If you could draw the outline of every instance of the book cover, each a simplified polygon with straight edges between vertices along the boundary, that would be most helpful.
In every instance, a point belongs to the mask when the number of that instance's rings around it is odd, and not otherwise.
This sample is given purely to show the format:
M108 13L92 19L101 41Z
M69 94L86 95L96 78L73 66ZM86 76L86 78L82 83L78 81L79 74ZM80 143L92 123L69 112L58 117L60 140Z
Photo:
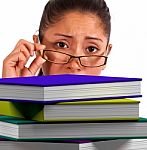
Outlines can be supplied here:
M52 86L72 85L86 84L103 83L123 82L141 81L143 80L141 78L137 78L119 77L101 76L94 76L84 75L66 74L60 74L62 75L57 75L39 76L24 77L10 78L1 78L0 80L0 84L13 85L18 85L41 86L45 87Z

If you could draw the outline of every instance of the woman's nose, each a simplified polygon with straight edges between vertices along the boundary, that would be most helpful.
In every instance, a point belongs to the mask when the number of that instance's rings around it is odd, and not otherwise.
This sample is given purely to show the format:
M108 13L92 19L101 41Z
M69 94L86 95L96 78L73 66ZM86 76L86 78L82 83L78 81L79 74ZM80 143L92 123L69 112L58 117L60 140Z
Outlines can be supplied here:
M79 58L78 58L72 57L74 58L71 58L67 65L67 69L70 69L72 71L80 71L82 67L80 63L80 62Z

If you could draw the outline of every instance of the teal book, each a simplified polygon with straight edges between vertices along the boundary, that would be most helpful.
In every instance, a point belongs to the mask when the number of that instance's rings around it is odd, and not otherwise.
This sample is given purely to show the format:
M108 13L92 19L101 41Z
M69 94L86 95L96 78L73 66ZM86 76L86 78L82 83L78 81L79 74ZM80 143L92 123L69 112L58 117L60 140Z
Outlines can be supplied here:
M60 75L38 76L27 77L11 78L4 78L0 79L0 96L1 100L10 101L26 102L47 103L51 103L71 101L87 100L110 99L130 98L135 97L141 97L141 92L140 88L141 78L135 78L119 77L99 76L77 75L67 74L64 74Z
M0 116L0 135L4 137L12 140L35 141L41 141L70 140L91 140L122 139L143 138L147 138L147 118L141 118L137 121L112 121L90 122L77 122L79 123L71 122L63 122L59 123L49 122L44 123L30 120L20 119L13 117L4 116Z
M92 121L113 120L138 120L139 116L139 105L140 101L136 100L128 99L110 99L106 100L98 100L88 101L68 102L61 102L54 104L44 104L19 102L1 101L0 102L0 114L10 116L23 118L31 120L42 121L58 122L65 121L71 121L69 122L76 121Z

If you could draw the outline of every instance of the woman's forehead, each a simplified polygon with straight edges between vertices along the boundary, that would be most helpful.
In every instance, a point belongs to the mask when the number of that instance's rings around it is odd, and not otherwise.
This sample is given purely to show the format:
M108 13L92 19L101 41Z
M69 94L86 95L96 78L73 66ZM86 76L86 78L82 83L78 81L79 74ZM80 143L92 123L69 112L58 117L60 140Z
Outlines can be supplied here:
M46 34L48 35L48 34L52 35L63 34L70 36L87 36L87 37L91 36L96 38L101 36L105 37L105 34L103 24L101 20L101 19L96 16L92 14L86 13L75 12L71 12L71 13L66 14L61 20L57 22L46 30Z

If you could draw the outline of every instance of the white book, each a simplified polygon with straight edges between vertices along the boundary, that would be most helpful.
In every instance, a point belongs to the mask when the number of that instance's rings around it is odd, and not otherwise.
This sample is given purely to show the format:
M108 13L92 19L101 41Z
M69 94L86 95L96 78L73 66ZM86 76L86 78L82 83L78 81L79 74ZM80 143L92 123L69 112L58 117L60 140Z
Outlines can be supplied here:
M105 141L95 142L91 143L91 147L90 147L91 149L90 150L147 150L147 139L120 139L118 140L111 140ZM84 148L85 146L85 149L82 150L89 150L87 149L88 146L88 144L86 148L86 144L84 145L82 145L80 146Z

